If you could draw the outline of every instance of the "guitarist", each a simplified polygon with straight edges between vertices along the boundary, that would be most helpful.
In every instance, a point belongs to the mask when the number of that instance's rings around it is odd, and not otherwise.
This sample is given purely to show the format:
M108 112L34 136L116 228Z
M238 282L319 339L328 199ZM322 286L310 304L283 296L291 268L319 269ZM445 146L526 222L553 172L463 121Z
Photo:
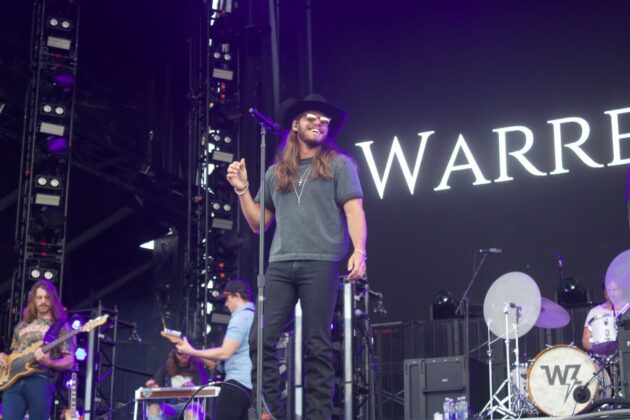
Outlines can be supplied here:
M43 371L21 378L2 394L2 402L3 418L9 420L22 420L27 411L30 419L49 419L55 390L56 371L67 370L71 369L74 363L75 338L65 341L48 353L43 353L41 348L35 351L34 356L38 365ZM12 352L21 353L36 342L43 340L49 329L58 331L56 335L64 334L71 331L66 321L67 316L60 300L55 286L49 280L39 280L32 287L28 295L27 305L24 310L22 319L15 328L11 348ZM6 353L0 353L0 367L4 369L8 366ZM46 337L50 342L57 337Z
M186 338L182 338L182 343L176 346L179 352L204 359L208 359L216 361L225 361L225 381L222 385L215 407L217 420L247 420L252 388L251 377L252 364L249 354L249 344L248 339L254 316L254 306L251 300L251 291L248 285L240 280L231 280L226 285L223 293L226 299L225 304L231 314L226 334L220 347L198 350L192 347Z

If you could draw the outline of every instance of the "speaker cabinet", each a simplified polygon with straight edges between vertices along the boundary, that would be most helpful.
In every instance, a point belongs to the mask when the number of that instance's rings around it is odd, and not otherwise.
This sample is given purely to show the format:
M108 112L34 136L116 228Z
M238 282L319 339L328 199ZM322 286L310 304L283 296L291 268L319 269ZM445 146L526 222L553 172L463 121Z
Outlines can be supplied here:
M487 365L475 359L466 358L462 356L453 357L414 359L408 359L404 361L404 386L405 420L421 420L432 419L435 412L442 412L443 402L446 397L455 399L460 396L465 395L474 413L480 412L489 398Z

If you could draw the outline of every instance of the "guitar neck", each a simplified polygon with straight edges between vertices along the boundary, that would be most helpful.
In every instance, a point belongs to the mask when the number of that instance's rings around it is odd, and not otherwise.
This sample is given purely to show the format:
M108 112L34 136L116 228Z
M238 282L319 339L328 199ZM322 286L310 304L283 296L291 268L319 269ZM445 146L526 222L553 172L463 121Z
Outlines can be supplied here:
M58 338L50 343L42 347L42 351L46 353L47 352L64 342L80 333L81 332L80 328L79 330L75 330L63 336Z
M77 384L77 373L72 371L71 380L70 393L69 397L70 401L70 413L72 417L70 418L74 418L75 415L76 417L77 409L77 402L76 398Z

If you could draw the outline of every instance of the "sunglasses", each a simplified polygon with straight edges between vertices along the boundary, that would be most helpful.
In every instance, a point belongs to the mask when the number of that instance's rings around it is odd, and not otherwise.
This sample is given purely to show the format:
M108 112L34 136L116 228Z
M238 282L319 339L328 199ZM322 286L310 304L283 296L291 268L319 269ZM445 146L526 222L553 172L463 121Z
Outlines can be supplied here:
M310 113L306 113L302 116L310 123L314 123L318 120L321 124L321 125L326 127L329 126L332 120L330 117L324 116L319 116L315 114Z

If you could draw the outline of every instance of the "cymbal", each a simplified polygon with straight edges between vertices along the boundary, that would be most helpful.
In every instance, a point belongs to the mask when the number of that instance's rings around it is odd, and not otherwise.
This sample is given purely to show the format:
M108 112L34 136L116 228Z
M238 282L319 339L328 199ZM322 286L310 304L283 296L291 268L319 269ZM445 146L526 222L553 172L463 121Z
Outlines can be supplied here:
M561 328L567 325L570 321L570 316L567 310L555 302L542 296L540 313L535 323L535 326L541 328Z
M615 306L616 310L620 309L628 302L630 302L630 249L625 251L624 251L614 258L607 270L605 280L605 288L609 298Z
M489 289L484 300L484 318L490 330L498 337L512 339L523 336L533 328L539 316L541 305L541 297L539 289L533 278L523 272L509 272L496 279ZM505 315L506 308L508 316L508 329L506 332Z

